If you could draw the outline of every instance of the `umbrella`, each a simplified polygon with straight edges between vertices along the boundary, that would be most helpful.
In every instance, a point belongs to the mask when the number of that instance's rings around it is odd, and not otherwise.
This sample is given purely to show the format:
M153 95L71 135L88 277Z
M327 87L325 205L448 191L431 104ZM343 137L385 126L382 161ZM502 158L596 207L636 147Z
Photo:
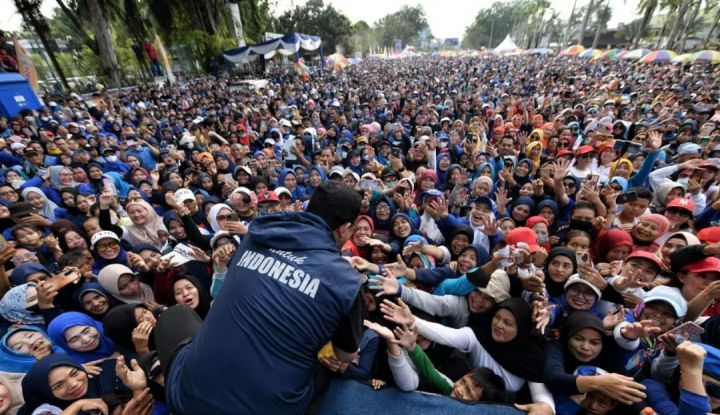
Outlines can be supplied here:
M687 53L685 54L679 55L672 59L672 63L687 63L689 60L692 54L691 53Z
M325 62L326 64L336 70L340 70L345 68L349 63L348 59L343 55L338 53L334 53L334 54L327 56Z
M530 54L537 55L541 55L552 54L553 52L551 49L547 48L537 48L529 51Z
M629 52L628 52L621 57L624 59L631 60L638 59L650 53L650 50L646 49L636 49Z
M561 52L560 51L560 55L567 56L574 56L585 50L585 48L581 45L577 44L569 47Z
M688 61L690 62L697 63L716 63L720 62L720 52L716 51L708 50L704 50L690 54Z
M655 50L641 58L641 62L645 63L664 62L670 62L678 55L674 51L668 50Z
M596 58L602 55L603 52L597 49L586 49L577 55L578 57L583 58Z
M611 59L615 60L621 57L622 54L624 54L625 50L619 49L611 49L606 51L601 55L593 59L601 60L604 59Z

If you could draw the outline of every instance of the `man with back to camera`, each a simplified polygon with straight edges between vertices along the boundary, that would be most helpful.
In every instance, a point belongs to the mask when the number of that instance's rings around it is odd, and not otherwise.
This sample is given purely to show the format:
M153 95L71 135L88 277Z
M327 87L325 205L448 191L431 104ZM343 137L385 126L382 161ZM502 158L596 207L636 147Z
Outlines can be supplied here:
M311 402L318 350L330 339L338 360L348 363L355 359L362 331L362 303L359 295L361 277L340 254L340 249L353 233L353 224L360 211L361 199L358 193L340 183L327 182L314 191L306 211L264 216L255 220L229 264L225 282L208 315L191 343L186 345L200 324L198 318L188 315L181 306L175 306L161 315L154 333L164 371L167 401L173 414L303 414Z

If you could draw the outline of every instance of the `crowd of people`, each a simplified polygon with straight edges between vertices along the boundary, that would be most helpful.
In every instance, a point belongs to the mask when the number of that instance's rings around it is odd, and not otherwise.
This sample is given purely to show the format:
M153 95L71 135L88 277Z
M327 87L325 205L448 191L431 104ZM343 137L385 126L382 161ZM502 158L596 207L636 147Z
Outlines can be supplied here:
M369 393L386 388L433 393L464 402L508 405L533 414L704 414L720 408L720 111L720 71L716 65L670 65L523 55L503 57L368 60L340 71L312 67L310 80L299 77L291 67L271 67L266 86L258 88L231 76L199 78L164 86L145 85L83 99L76 94L46 102L45 107L0 120L0 414L163 414L312 413L318 411L330 380L366 382Z

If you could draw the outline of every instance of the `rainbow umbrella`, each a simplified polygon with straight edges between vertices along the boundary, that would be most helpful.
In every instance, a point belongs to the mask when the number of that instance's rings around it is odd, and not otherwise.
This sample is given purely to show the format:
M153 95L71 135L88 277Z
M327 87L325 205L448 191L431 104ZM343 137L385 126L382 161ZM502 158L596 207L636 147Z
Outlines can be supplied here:
M650 50L646 49L636 49L631 51L630 51L623 55L622 59L632 60L641 58L650 53Z
M336 70L341 70L345 68L349 63L348 58L343 55L338 53L334 53L334 54L327 56L325 62L328 66Z
M583 58L596 58L602 55L603 51L596 49L586 49L577 55L578 57Z
M599 56L593 59L600 60L610 59L615 60L621 57L622 54L624 54L625 50L619 49L611 49L604 52Z
M697 63L716 63L720 62L720 52L716 51L708 50L704 50L690 54L688 61L690 62Z
M569 47L561 52L560 51L560 55L565 56L573 56L577 55L585 50L585 48L581 45L577 44Z
M685 53L687 54L683 54L679 55L672 59L672 63L681 63L683 64L688 62L692 54L690 53Z
M678 55L674 51L668 50L655 50L641 58L641 62L646 63L666 62L670 62Z

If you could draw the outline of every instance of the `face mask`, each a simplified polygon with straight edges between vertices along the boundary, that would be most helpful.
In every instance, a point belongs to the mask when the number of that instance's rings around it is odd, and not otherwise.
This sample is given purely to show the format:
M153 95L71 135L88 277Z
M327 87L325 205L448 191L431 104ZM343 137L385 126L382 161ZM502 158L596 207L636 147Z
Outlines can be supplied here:
M689 178L690 177L681 177L683 178L678 178L677 182L684 188L687 189Z
M109 156L105 157L106 161L112 163L117 162L117 156L113 155L114 156Z
M389 182L384 185L385 188L387 189L394 188L396 184L396 183L394 180L393 182Z
M341 155L342 159L343 159L347 158L348 152L343 151L342 153L341 151Z
M539 245L543 245L547 243L549 241L549 237L546 235L542 235L538 234L537 237L537 242Z

